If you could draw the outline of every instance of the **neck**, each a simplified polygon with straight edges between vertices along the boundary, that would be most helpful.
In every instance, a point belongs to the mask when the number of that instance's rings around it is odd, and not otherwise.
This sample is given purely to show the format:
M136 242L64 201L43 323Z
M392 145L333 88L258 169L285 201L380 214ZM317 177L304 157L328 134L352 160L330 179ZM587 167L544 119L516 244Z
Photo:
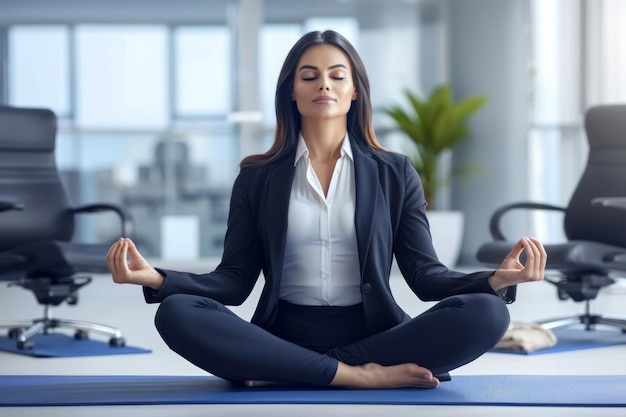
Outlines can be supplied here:
M346 123L344 119L342 122L336 123L327 122L321 123L317 122L313 123L306 123L304 119L302 122L302 132L311 160L323 162L326 161L333 161L338 159L343 140L346 134Z

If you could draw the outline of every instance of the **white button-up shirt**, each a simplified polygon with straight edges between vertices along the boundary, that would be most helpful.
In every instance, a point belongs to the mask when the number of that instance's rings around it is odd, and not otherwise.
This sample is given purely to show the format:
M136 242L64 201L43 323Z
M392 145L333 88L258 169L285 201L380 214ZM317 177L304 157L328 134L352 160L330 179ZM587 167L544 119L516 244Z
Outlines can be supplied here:
M325 196L322 187L309 159L309 153L302 135L300 135L295 160L295 171L289 204L287 237L280 293L280 297L292 303L302 305L323 305L346 306L361 303L359 261L354 220L355 210L355 181L353 156L348 135L344 137L340 157L337 161L332 176L327 196Z

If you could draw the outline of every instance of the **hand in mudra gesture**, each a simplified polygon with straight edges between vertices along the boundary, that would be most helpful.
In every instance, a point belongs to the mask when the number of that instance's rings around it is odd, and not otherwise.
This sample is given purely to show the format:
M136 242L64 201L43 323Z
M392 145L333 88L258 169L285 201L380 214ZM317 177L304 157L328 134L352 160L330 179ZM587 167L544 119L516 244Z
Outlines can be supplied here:
M112 245L107 254L107 263L112 275L114 283L128 283L147 286L157 289L162 285L163 277L145 259L140 253L131 239L127 238L120 238Z
M542 244L536 238L522 237L514 246L495 273L490 277L489 281L494 290L498 290L503 288L525 282L540 281L544 278L547 258L546 252ZM524 251L526 254L526 261L524 265L520 261L520 256Z

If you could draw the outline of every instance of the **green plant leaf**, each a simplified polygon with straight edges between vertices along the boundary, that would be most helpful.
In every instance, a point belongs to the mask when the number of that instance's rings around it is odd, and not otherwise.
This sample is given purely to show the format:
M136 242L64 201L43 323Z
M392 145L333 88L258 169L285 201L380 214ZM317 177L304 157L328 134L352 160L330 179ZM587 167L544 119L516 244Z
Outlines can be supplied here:
M407 109L395 106L384 109L385 113L389 115L395 122L398 128L407 135L416 146L418 152L412 156L413 164L422 179L426 199L432 207L432 201L436 192L448 179L439 179L438 165L441 152L452 147L461 140L469 136L470 132L466 120L487 102L488 97L484 95L479 95L466 98L455 103L451 86L446 84L435 87L425 99L407 89L404 94L410 105ZM473 170L453 170L450 175L466 174Z
M487 102L488 97L483 95L481 96L476 96L465 99L460 101L455 105L454 110L457 116L459 121L463 121L475 112Z

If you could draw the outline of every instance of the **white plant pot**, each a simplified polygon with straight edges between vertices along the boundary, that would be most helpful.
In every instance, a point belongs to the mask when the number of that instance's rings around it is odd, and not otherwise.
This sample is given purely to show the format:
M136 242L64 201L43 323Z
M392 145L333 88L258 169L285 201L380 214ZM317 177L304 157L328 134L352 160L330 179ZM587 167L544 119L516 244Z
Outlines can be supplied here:
M449 268L454 268L458 261L463 236L464 218L463 212L459 211L435 210L426 212L430 227L433 244L440 261Z

